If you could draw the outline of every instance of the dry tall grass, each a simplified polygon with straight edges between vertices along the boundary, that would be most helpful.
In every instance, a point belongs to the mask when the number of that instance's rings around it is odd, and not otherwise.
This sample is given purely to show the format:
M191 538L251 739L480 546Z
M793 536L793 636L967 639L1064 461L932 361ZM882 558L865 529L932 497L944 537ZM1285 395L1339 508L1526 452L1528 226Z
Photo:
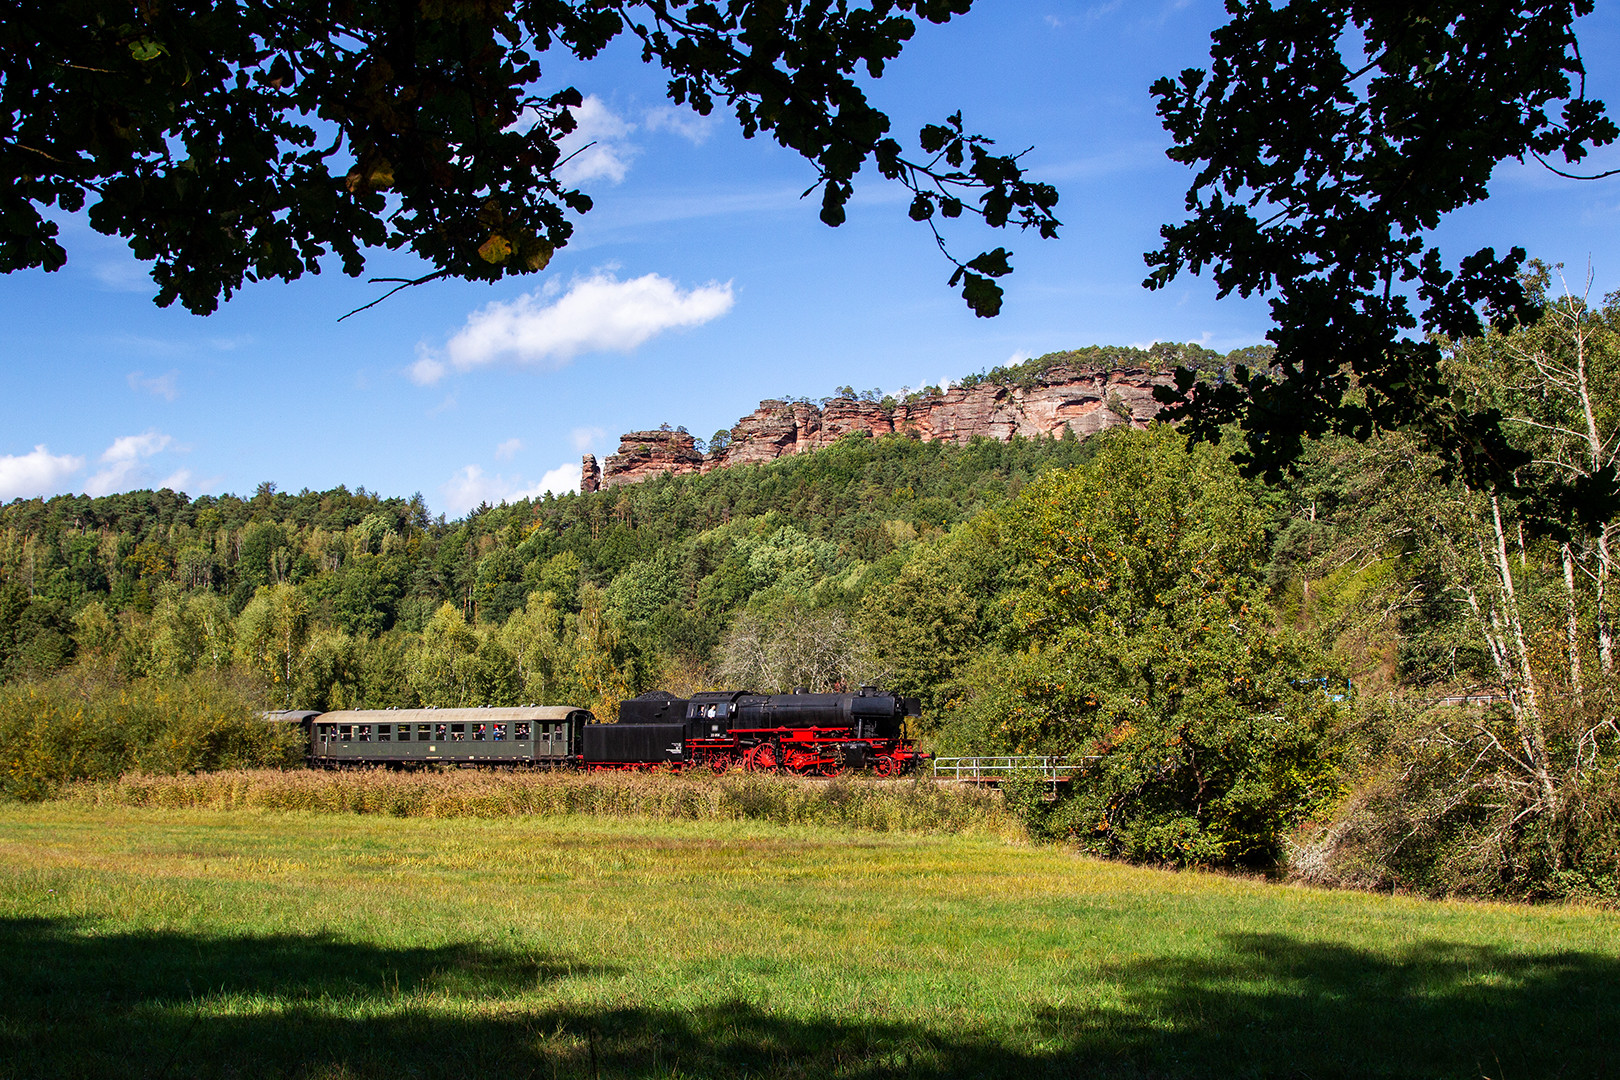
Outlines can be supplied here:
M375 770L345 772L238 770L182 775L127 774L112 780L80 782L63 790L61 798L81 803L165 808L258 809L441 818L576 814L678 820L751 820L886 832L1023 837L1024 831L997 794L923 779L905 781L841 778L828 782L758 774L506 773L459 771L406 773Z

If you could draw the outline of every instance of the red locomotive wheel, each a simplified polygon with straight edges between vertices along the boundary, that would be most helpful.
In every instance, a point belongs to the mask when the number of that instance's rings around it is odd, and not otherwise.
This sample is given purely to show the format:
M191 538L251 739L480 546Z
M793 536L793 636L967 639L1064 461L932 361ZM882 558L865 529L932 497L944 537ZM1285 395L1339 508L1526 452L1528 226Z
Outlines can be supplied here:
M891 754L880 754L875 757L873 768L879 776L888 777L899 776L903 769L903 764Z
M819 762L819 758L816 754L801 750L789 750L784 753L785 764L788 770L796 774L804 775L812 771Z
M776 770L777 764L773 747L767 743L762 743L749 749L744 756L744 768L749 771L767 771Z
M710 753L707 763L711 771L717 774L721 774L729 771L733 764L732 758L723 752L717 752Z

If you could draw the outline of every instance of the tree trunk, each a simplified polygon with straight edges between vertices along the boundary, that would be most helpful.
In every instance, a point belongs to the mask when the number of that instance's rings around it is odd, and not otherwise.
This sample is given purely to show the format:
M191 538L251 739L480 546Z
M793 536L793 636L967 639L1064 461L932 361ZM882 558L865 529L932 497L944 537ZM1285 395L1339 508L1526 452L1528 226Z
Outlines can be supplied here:
M1607 590L1612 564L1610 541L1613 525L1605 524L1599 536L1597 545L1598 561L1595 613L1599 660L1604 676L1612 676L1614 672L1613 657L1613 626L1608 604Z
M1574 556L1570 543L1561 544L1561 553L1564 581L1566 588L1566 630L1570 686L1575 705L1579 708L1583 705L1584 694L1581 653L1581 639L1574 570Z
M1587 367L1587 336L1584 318L1577 316L1572 334L1575 360L1575 390L1583 416L1588 450L1590 475L1597 475L1606 465L1605 441L1596 420ZM1596 605L1595 617L1600 665L1605 676L1613 675L1613 636L1611 620L1607 608L1607 585L1612 567L1610 540L1612 523L1605 522L1598 533L1596 548L1598 559Z
M1515 711L1519 718L1520 738L1536 783L1541 790L1547 813L1556 813L1558 805L1557 792L1550 771L1534 673L1525 636L1507 549L1507 539L1502 520L1499 498L1493 493L1490 498L1494 531L1494 552L1501 605L1500 618L1506 644L1511 646L1517 686L1509 684L1509 696L1521 696L1520 707Z

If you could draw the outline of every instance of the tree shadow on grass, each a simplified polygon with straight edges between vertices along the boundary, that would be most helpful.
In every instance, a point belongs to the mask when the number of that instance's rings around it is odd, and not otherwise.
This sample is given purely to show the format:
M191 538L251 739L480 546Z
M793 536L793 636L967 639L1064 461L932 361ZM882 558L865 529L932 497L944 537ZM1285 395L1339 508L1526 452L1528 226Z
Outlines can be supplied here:
M488 946L388 948L310 936L220 938L171 933L97 935L62 920L0 920L0 1078L127 1077L719 1077L828 1078L1067 1077L1599 1077L1620 1073L1620 958L1589 953L1524 956L1489 947L1428 943L1378 953L1276 935L1230 936L1214 956L1146 960L1102 971L1088 982L1052 986L1047 1000L1095 1003L1039 1007L1010 1022L935 1026L864 1015L794 1017L765 999L686 1009L651 1002L613 1007L534 1007L521 996L567 978L616 972L613 964Z

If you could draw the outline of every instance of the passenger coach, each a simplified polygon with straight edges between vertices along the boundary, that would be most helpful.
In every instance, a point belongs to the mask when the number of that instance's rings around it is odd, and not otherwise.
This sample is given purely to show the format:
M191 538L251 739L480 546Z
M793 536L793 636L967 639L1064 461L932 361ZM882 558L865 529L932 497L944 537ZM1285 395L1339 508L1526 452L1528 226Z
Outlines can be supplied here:
M311 763L324 766L373 765L404 767L429 763L556 766L580 755L585 725L594 719L589 711L572 706L536 707L351 710L320 713L311 724Z

